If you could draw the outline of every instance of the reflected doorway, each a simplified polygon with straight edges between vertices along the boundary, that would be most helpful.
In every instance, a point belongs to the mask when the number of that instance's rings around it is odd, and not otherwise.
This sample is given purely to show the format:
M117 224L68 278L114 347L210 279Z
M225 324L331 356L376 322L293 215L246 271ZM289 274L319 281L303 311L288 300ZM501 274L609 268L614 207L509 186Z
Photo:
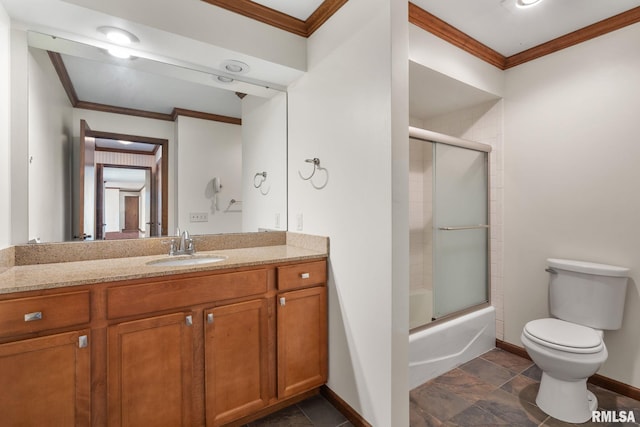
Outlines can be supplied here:
M78 176L74 210L76 217L74 221L74 237L79 240L126 239L167 235L168 209L168 141L163 139L91 130L86 121L82 120L77 165Z

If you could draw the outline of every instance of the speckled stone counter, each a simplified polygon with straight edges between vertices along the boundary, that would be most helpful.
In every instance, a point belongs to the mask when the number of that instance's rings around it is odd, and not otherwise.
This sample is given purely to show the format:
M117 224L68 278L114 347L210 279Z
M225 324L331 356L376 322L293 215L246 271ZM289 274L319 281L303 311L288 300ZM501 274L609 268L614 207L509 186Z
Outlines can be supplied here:
M219 255L227 258L218 262L198 265L170 266L147 265L152 261L169 258L166 253L160 252L159 248L166 250L160 239L148 239L111 242L87 242L26 245L0 250L0 294L143 278L204 271L263 265L273 263L316 259L328 256L328 238L294 233L277 232L273 233L248 233L233 235L207 236L196 236L197 255ZM123 247L128 248L123 254Z

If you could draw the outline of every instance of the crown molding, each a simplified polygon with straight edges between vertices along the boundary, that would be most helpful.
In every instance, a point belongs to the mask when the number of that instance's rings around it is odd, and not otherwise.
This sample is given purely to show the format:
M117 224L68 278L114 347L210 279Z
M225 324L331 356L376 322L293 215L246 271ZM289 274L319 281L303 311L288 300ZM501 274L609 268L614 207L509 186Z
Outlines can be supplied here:
M307 38L319 28L341 7L349 0L325 0L305 22L301 20L249 0L201 0L207 3L242 15L297 35Z
M49 57L72 106L76 108L126 115L166 121L175 121L179 115L219 122L241 125L241 119L237 118L175 107L170 114L161 113L150 111L116 106L85 101L79 99L63 61L61 56L58 52L47 51Z
M640 22L640 6L598 22L522 52L506 57L486 46L452 26L410 2L409 7L409 22L430 33L452 44L486 62L500 69L505 70L566 48L592 39L635 23Z
M504 70L505 57L440 19L421 8L409 2L409 22L432 34L493 65Z

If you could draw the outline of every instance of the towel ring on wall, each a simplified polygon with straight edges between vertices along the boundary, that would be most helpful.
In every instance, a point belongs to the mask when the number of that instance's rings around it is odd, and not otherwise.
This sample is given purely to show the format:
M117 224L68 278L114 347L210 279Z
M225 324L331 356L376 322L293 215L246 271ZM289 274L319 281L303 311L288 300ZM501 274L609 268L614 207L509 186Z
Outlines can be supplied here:
M320 159L318 158L314 158L312 159L305 159L306 164L307 163L313 163L313 170L309 176L305 178L298 170L298 173L301 179L306 180L310 180L314 175L320 164Z
M311 185L316 189L323 189L327 185L329 177L328 170L320 166L320 158L314 158L312 159L305 159L305 163L313 163L313 170L310 175L306 177L302 175L300 171L298 171L300 178L306 181L310 181ZM324 171L325 175L325 182L321 185L316 185L312 179L316 173L315 172L320 170Z
M255 188L260 188L267 178L267 173L268 172L264 171L260 173L256 173L254 176L254 182L253 184ZM256 180L259 179L259 181Z
M254 187L258 189L262 195L266 195L269 193L270 189L270 184L269 187L265 189L263 186L267 179L267 173L268 172L264 171L260 173L256 173L254 176L254 184L253 182Z

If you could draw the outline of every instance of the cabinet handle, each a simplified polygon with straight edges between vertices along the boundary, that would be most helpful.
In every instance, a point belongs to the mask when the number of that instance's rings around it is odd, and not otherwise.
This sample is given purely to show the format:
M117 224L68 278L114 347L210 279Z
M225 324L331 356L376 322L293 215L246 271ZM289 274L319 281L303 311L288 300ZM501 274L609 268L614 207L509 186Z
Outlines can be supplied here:
M24 321L26 322L37 321L42 319L42 312L31 312L33 313L28 313L24 315Z
M281 297L279 300L279 302L280 306L284 306L286 305L286 301L285 297Z
M306 272L308 273L301 273L300 276L301 279L306 279L310 278L310 273Z
M86 348L88 345L88 339L87 335L81 335L83 336L79 336L78 343L79 348Z
M192 315L189 315L185 317L185 321L187 326L192 326L193 324L193 320Z
M208 324L212 324L214 321L214 317L213 313L208 313L207 316L207 322Z

